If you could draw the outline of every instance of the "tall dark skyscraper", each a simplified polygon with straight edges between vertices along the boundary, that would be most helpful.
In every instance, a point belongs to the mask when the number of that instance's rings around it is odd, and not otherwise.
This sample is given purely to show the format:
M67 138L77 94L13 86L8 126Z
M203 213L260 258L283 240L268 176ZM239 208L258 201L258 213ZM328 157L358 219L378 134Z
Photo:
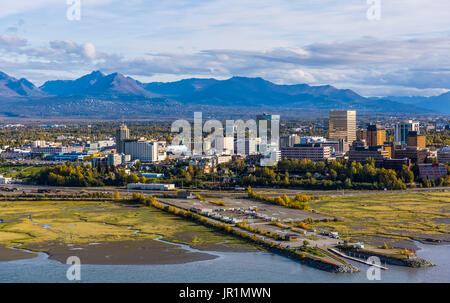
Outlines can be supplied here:
M280 115L276 115L268 114L264 113L263 115L258 115L256 116L257 130L257 135L258 137L262 137L267 136L267 142L270 143L272 139L272 123L274 123L274 126L279 127L280 119ZM267 130L267 134L264 134L260 128L260 121L267 121L266 124ZM275 135L276 138L278 138L278 135Z
M125 149L125 141L130 139L130 131L127 126L123 123L122 124L117 132L116 137L116 147L117 153L124 153Z

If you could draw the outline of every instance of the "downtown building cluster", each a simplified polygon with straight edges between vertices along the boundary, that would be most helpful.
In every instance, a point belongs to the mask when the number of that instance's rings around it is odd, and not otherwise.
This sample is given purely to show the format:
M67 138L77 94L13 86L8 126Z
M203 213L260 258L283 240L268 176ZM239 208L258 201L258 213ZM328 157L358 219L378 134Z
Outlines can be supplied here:
M421 177L433 179L442 176L446 173L446 165L450 160L450 147L445 147L435 150L427 149L426 134L431 125L422 125L418 122L410 120L379 124L358 125L356 110L333 110L329 112L328 126L322 127L328 132L325 136L299 135L300 129L286 129L281 137L272 132L272 126L280 126L280 115L264 114L256 116L256 136L246 136L239 138L235 127L225 130L225 136L215 136L211 134L200 140L200 152L193 152L196 142L191 141L176 145L169 144L165 141L133 137L128 127L124 124L120 125L114 137L93 142L85 141L69 144L36 140L20 147L2 146L1 157L10 160L40 159L44 164L59 163L68 161L90 163L93 167L114 166L132 167L138 162L150 166L173 160L192 166L197 166L207 173L216 172L220 164L236 160L244 160L247 165L259 165L263 150L271 149L275 156L275 162L285 159L307 160L328 162L340 159L362 163L372 158L376 167L399 170L404 166L418 165ZM266 121L267 132L262 132L259 127L261 121ZM276 145L273 141L272 135L276 140Z
M393 135L390 141L387 135L388 130L385 126L370 124L365 127L357 128L356 111L346 110L334 110L329 112L328 138L308 136L303 137L293 134L285 135L280 138L281 159L306 159L314 161L332 161L338 159L346 159L350 162L363 162L373 158L376 167L380 168L400 170L404 166L418 165L421 178L432 179L443 177L447 174L446 164L450 158L450 147L445 147L435 151L428 149L426 143L426 136L421 130L419 122L410 120L398 122L391 125L390 131Z

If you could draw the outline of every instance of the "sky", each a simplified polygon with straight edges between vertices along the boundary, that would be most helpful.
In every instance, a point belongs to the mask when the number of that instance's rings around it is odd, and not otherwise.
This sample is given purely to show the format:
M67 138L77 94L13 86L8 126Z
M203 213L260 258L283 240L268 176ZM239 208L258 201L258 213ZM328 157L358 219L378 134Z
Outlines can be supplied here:
M0 70L16 78L26 78L39 86L48 80L77 78L94 70L100 70L105 73L119 72L143 82L170 81L193 77L225 79L234 76L260 77L279 84L288 84L333 85L339 88L349 88L365 96L428 96L441 94L450 90L450 2L446 0L277 0L23 0L0 0ZM79 20L76 12L80 1Z

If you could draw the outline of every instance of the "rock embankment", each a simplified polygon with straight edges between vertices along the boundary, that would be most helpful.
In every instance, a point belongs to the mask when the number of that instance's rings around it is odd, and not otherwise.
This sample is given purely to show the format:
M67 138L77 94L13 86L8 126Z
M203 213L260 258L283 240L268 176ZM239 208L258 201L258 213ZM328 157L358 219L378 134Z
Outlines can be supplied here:
M413 259L406 258L402 258L394 256L388 255L383 254L365 249L358 249L353 247L345 246L338 246L341 250L358 254L366 258L373 256L379 257L381 262L392 265L403 266L415 268L419 268L435 266L435 265L428 261L424 259L418 258L411 258Z
M308 254L300 253L287 249L280 248L276 247L269 248L269 250L296 260L303 264L307 265L311 267L329 272L338 273L355 273L360 272L359 268L349 263L345 262L330 262L324 259L313 256Z

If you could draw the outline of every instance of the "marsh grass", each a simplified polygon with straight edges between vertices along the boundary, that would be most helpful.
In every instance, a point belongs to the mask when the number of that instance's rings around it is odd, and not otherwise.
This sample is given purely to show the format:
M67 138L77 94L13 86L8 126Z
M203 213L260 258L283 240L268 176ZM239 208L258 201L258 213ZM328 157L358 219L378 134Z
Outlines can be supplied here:
M240 245L249 246L245 242L228 235L223 234L208 228L166 213L151 207L132 207L106 202L36 202L0 202L0 217L5 223L0 224L0 244L12 245L21 242L25 246L29 244L48 243L54 242L63 243L85 244L93 242L136 240L154 239L159 235L164 235L165 239L190 245L205 247L219 243L225 243L229 245ZM44 229L44 224L51 227ZM139 234L134 232L140 230Z
M320 222L314 223L314 227L319 227L337 231L346 238L352 238L357 239L374 236L386 237L396 239L410 239L421 234L450 234L450 225L439 223L441 219L450 217L450 193L403 193L401 194L385 194L361 196L333 197L329 197L316 201L310 202L312 208L322 213L325 213L339 218L339 222Z

